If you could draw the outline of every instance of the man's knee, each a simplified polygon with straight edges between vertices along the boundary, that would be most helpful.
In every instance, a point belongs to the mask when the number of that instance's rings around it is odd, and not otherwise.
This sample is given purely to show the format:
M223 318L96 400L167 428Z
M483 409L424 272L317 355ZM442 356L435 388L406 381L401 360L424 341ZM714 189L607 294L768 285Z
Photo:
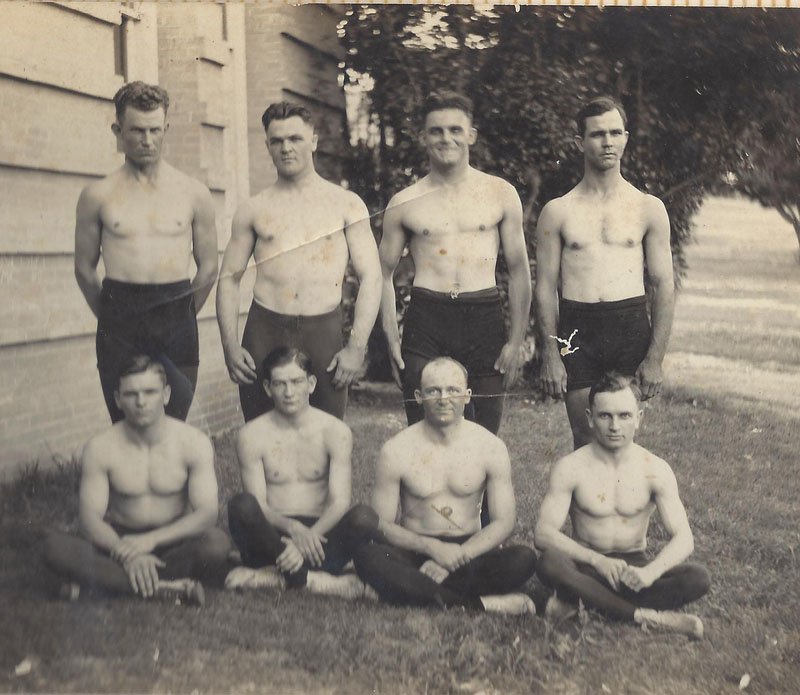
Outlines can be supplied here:
M220 528L214 527L202 534L199 540L199 552L207 562L216 562L227 561L232 545L228 535Z
M546 549L541 554L536 562L536 574L542 582L550 586L560 583L565 574L574 568L574 562L566 555L558 550L550 549Z
M258 502L252 494L245 492L241 492L231 498L228 504L228 510L229 526L248 526L257 522L264 515Z
M687 563L684 570L682 580L683 587L682 592L686 598L687 602L696 600L707 594L710 589L711 583L710 575L704 566L692 563Z
M379 519L376 512L369 506L362 504L358 504L353 507L346 513L345 518L349 528L353 534L362 537L371 537L377 529Z

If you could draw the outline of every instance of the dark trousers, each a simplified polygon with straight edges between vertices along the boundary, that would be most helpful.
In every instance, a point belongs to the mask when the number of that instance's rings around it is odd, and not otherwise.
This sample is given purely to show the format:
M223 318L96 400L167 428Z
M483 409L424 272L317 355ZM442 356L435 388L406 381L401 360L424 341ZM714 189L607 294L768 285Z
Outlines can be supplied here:
M57 574L67 580L76 582L86 589L115 594L134 594L128 575L120 564L86 539L58 531L48 533L45 543L44 556L46 564ZM153 553L166 563L166 567L158 569L159 578L166 579L194 578L217 588L222 588L228 569L228 556L231 546L229 538L221 529L213 528L201 534L158 549Z
M228 506L229 524L232 537L241 554L243 565L250 567L262 567L274 564L285 548L281 531L267 521L255 497L248 493L240 493L231 499ZM325 559L320 567L310 568L304 563L301 569L294 573L285 575L288 587L295 588L305 586L309 568L338 575L353 556L354 552L359 545L370 542L377 533L378 518L376 513L365 505L356 505L347 512L332 529L325 534L327 541L324 545ZM315 517L298 516L292 517L309 527L318 521Z
M700 598L708 592L711 578L705 568L693 563L682 563L666 572L649 587L637 592L623 585L616 591L592 566L575 561L559 551L547 550L540 556L537 573L542 582L555 590L561 599L574 602L582 600L586 606L617 620L633 621L635 610L640 607L661 610L675 609ZM643 552L630 553L610 553L609 557L623 559L631 566L642 567L649 563Z
M464 566L453 572L440 584L421 572L419 568L429 559L426 555L403 549L384 543L374 543L362 546L356 551L355 564L359 577L377 592L382 601L399 606L435 606L442 607L461 606L482 610L481 596L509 593L521 587L534 573L536 566L536 555L530 548L519 545L496 548L470 561ZM470 536L457 538L442 537L442 541L463 543Z

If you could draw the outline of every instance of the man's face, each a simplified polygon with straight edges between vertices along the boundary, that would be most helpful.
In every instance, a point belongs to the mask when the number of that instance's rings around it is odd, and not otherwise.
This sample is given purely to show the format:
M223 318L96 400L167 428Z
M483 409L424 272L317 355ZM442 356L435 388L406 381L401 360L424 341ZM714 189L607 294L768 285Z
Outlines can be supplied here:
M620 391L610 392L604 392L596 394L593 405L586 411L590 427L598 444L609 451L616 451L630 445L638 428L642 412L639 408L639 404L634 394L628 387Z
M464 410L470 399L471 392L467 387L467 383L464 375L457 365L449 363L440 363L427 367L423 370L420 388L415 391L415 400L423 406L425 419L431 424L441 426L453 423L463 418Z
M310 397L316 385L316 377L308 374L298 365L292 361L292 363L272 368L270 378L264 381L264 386L267 393L273 400L277 411L285 415L291 415L296 414L309 407Z
M270 155L279 175L291 178L303 173L313 166L313 154L316 150L318 139L311 125L306 123L298 115L285 119L271 121L268 126L266 142Z
M444 168L451 167L468 159L469 149L476 141L477 134L467 114L459 109L449 108L431 112L427 114L421 139L423 145L426 149L431 164Z
M598 171L604 171L618 166L624 152L628 137L621 115L617 108L596 116L591 116L586 119L585 131L582 137L577 137L576 141L580 150L584 153L584 160L587 165Z
M121 149L128 160L139 166L144 166L158 162L160 158L164 137L168 128L164 109L160 107L150 111L143 111L129 106L125 109L121 120L112 125L112 130L117 137Z
M121 379L118 389L115 393L116 404L124 414L127 422L136 427L144 427L152 425L164 416L165 409L170 397L170 386L164 384L161 375L153 369L149 369L144 372L125 376Z

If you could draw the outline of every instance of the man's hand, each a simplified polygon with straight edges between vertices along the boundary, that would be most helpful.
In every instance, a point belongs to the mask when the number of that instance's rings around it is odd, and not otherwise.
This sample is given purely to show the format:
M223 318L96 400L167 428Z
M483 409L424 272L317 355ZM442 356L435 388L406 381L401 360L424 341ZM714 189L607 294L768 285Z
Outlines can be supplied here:
M638 592L652 585L655 579L651 574L646 567L637 567L628 565L623 571L620 576L621 582L632 590Z
M522 368L526 361L525 348L524 343L517 343L509 341L503 347L499 356L494 365L494 369L503 374L503 387L506 391L511 388L517 380Z
M147 533L129 534L121 537L119 543L111 550L111 558L124 565L127 562L140 555L151 553L155 550L156 544L152 537Z
M253 384L257 378L257 375L255 362L249 352L240 345L236 344L229 349L224 349L224 356L230 379L237 384Z
M428 560L419 568L421 573L427 576L440 585L449 575L449 571L433 560Z
M655 360L646 357L640 364L635 373L635 377L638 382L644 400L650 399L660 393L663 379L662 365Z
M400 342L393 342L388 345L389 359L392 376L397 386L401 389L403 388L402 378L401 373L405 368L404 362L402 358L401 347Z
M276 560L276 565L281 572L288 573L294 573L301 569L303 562L303 556L293 542L290 537L284 537L283 540L286 547Z
M291 540L304 559L309 565L319 567L325 559L325 555L323 544L328 541L325 537L298 521L294 521L290 526L288 530Z
M539 378L541 386L545 393L555 398L563 397L567 390L567 376L565 368L557 352L546 351L543 356Z
M165 563L154 555L148 553L146 554L140 554L123 563L123 567L127 574L134 592L146 598L153 596L158 587L158 583L159 579L157 569L165 567Z
M365 355L365 351L357 346L349 344L334 355L330 363L326 368L326 372L331 372L335 370L332 381L334 388L339 389L346 388L353 382L362 366Z
M430 548L429 554L432 559L450 572L454 571L468 563L471 559L467 553L460 544L434 540Z
M628 567L627 563L623 560L598 555L592 563L595 570L617 591L620 589L621 576Z

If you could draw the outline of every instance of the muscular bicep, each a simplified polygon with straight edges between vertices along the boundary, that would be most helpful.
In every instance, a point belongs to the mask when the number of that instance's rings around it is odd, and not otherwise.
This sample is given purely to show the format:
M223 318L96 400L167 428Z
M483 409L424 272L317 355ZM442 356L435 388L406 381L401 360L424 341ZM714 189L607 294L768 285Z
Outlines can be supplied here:
M654 494L654 499L662 524L671 538L679 534L692 536L687 514L684 506L680 498L677 481L673 472L667 465L663 464L655 475Z
M562 242L560 226L560 216L557 208L552 200L544 208L539 218L536 231L536 291L537 297L541 297L544 293L551 295L556 292L560 270L562 247Z
M74 259L76 268L83 267L92 270L96 268L100 258L101 250L101 239L102 223L100 215L100 201L88 186L81 194L76 209L75 246L75 252Z
M492 460L487 472L487 484L486 491L490 517L491 522L499 521L506 522L512 527L516 520L516 509L509 456L505 445L501 443L492 455Z
M351 492L352 470L351 466L352 448L352 435L348 427L342 423L336 423L336 425L328 435L329 465L329 499L345 507L349 507L351 500Z
M87 522L102 520L107 512L110 492L109 474L99 459L99 454L91 443L86 448L81 463L81 476L79 490L79 515L82 526L86 529Z
M673 271L670 238L670 223L665 207L661 201L652 197L648 197L647 229L644 239L644 248L647 266L647 271L650 281L655 285L666 285L673 287Z
M523 214L522 205L516 190L509 184L504 192L503 217L499 226L499 232L501 244L506 263L511 273L520 272L529 273L530 269L523 226Z
M370 216L365 204L354 194L349 204L345 224L345 233L349 252L352 263L360 282L368 278L376 278L380 276L380 265L377 247L370 223Z
M400 478L394 466L390 455L383 450L379 456L376 473L376 479L372 494L372 506L382 523L393 523L397 516L400 493Z
M246 430L242 429L237 437L236 448L242 482L243 491L252 494L262 507L266 506L266 484L263 461L260 447L251 438Z
M193 255L198 268L211 268L216 272L218 260L218 245L215 208L209 190L199 184L194 210L194 215L192 227Z
M396 197L391 200L384 214L382 229L382 236L379 248L379 254L382 271L385 279L392 277L401 257L407 241L406 234L402 224L401 203L398 203Z
M539 510L535 533L536 537L543 531L559 531L564 525L567 519L572 501L575 486L568 466L559 461L554 467L550 477L549 486Z
M220 282L230 279L239 282L247 266L249 260L255 248L256 236L252 226L252 213L247 205L239 209L234 217L232 224L231 236L223 256L222 266L220 272Z
M188 500L193 510L201 510L217 516L218 512L218 488L214 465L214 453L212 445L209 439L203 435L199 435L195 441L191 442L189 453L188 480Z

